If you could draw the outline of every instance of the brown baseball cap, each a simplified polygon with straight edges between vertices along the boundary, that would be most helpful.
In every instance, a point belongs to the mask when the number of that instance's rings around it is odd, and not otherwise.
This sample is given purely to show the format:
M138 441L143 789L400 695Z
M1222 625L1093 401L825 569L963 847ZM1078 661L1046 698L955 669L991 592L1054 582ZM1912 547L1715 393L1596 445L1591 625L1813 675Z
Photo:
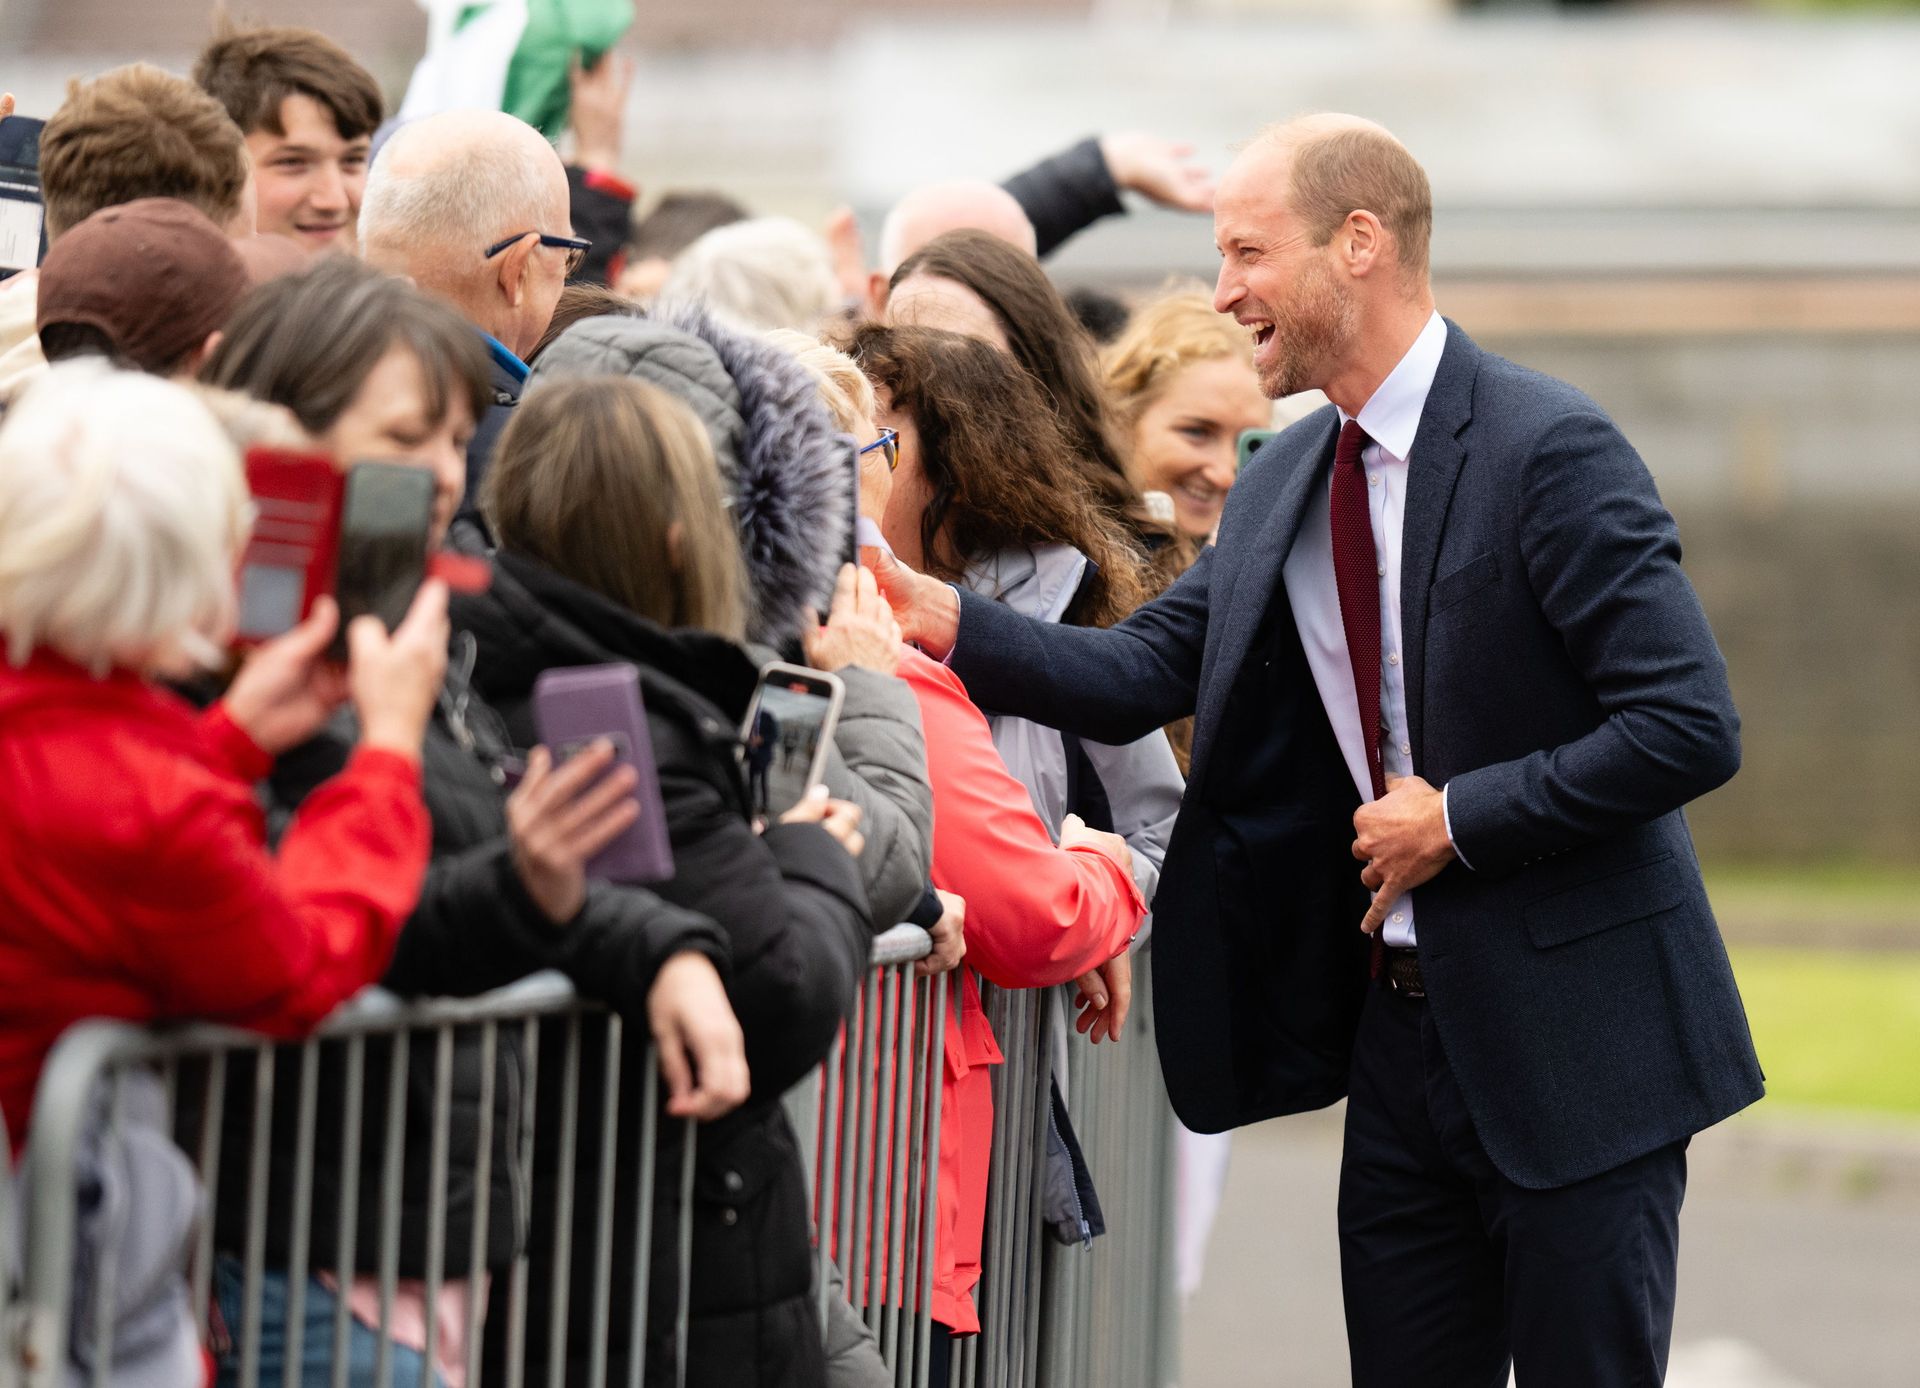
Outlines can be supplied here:
M228 238L200 211L177 199L147 198L97 211L52 243L38 274L37 328L43 332L52 324L87 324L97 329L130 364L154 373L170 372L226 322L250 286L246 266Z

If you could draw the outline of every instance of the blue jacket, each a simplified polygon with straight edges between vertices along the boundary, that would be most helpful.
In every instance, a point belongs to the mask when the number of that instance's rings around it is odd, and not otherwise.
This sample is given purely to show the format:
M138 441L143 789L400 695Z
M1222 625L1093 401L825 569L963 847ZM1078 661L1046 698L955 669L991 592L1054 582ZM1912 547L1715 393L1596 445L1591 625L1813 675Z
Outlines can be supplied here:
M1403 539L1402 620L1414 770L1449 793L1452 828L1463 858L1415 893L1420 958L1434 1021L1485 1148L1507 1178L1532 1189L1566 1185L1696 1132L1761 1097L1761 1072L1680 807L1728 780L1739 767L1738 725L1721 656L1680 562L1676 529L1642 461L1597 405L1570 387L1484 352L1453 325L1412 450ZM1211 1132L1342 1098L1368 967L1368 945L1356 928L1367 904L1350 851L1357 798L1308 668L1280 573L1313 487L1327 485L1338 416L1327 407L1285 431L1252 459L1229 498L1218 544L1163 596L1108 632L1035 623L965 592L953 665L980 704L1115 743L1195 712L1193 769L1156 898L1155 1015L1173 1106L1192 1129Z

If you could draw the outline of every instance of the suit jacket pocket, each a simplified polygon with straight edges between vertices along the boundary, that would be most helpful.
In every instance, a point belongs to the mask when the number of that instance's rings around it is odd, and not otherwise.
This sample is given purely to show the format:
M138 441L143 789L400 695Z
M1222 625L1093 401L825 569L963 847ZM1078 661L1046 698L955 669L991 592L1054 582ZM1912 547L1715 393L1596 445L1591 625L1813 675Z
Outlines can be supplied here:
M1481 554L1436 579L1430 590L1429 616L1436 615L1473 593L1497 581L1500 575L1499 565L1495 555L1490 551Z
M1524 910L1525 926L1535 946L1543 949L1562 945L1617 926L1648 918L1679 906L1685 898L1686 879L1672 854L1664 854L1654 859L1550 893L1529 903Z

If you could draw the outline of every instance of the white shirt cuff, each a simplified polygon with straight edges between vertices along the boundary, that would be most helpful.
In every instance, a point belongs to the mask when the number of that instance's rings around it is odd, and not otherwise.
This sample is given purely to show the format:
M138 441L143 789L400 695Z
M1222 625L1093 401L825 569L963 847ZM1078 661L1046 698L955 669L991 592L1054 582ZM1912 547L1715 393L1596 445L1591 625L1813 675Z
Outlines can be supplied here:
M1450 810L1448 800L1448 787L1442 786L1442 795L1443 821L1449 843L1460 862L1471 871L1472 867L1461 852L1455 839L1451 825Z

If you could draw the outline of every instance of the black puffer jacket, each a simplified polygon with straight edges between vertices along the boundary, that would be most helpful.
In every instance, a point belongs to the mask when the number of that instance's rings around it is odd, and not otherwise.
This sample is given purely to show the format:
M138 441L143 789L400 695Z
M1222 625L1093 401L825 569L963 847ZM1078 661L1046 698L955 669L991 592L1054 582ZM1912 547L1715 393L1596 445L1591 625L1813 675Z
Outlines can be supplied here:
M424 794L432 822L432 856L420 903L402 931L383 986L402 996L472 996L550 967L602 980L596 994L640 1007L660 963L677 950L698 949L726 970L727 946L713 922L640 890L593 886L578 918L556 929L527 895L509 858L502 787L492 772L508 752L500 722L466 687L471 644L457 639L439 714L427 729L422 758ZM526 1241L531 1183L520 1156L527 1076L516 1024L498 1029L485 1267L505 1268ZM463 1027L453 1033L448 1194L443 1276L470 1276L483 1075L481 1028ZM435 1038L417 1032L409 1046L398 1274L426 1277ZM343 1171L338 1119L345 1103L345 1059L340 1045L327 1045L318 1074L318 1127L311 1202L311 1269L340 1269L337 1223ZM390 1044L376 1039L366 1046L358 1215L353 1262L362 1273L378 1271ZM266 1264L284 1268L290 1258L300 1052L284 1046L276 1051ZM254 1082L250 1059L229 1066L223 1120L224 1176L217 1196L216 1233L222 1250L244 1251ZM344 718L332 730L280 759L267 789L273 817L283 823L314 788L344 765L356 732Z
M873 929L854 860L817 825L777 826L756 837L734 748L756 671L739 647L703 632L668 632L540 566L502 552L489 593L455 601L455 626L479 639L476 685L500 710L516 743L534 742L529 696L536 676L550 668L628 661L638 667L675 862L675 877L656 888L666 900L715 920L728 938L732 961L730 995L745 1032L753 1095L741 1109L698 1133L688 1381L720 1388L824 1383L824 1362L810 1290L809 1207L797 1145L778 1100L826 1055L868 966ZM593 1235L605 1218L595 1207L601 1078L592 1044L583 1050L566 1383L587 1378ZM649 1359L667 1382L675 1285L671 1248L679 1145L675 1136L660 1146ZM532 1287L548 1286L556 1268L551 1242L540 1233L560 1171L559 1133L544 1102L536 1127ZM610 1382L625 1381L632 1250L630 1207L616 1200ZM619 1127L616 1192L632 1191L641 1156L636 1104L626 1102ZM644 1027L629 1027L621 1071L630 1095L646 1064ZM527 1364L545 1366L548 1319L538 1312L527 1317ZM558 1079L559 1048L542 1040L541 1092ZM489 1363L502 1366L503 1316L489 1314Z

